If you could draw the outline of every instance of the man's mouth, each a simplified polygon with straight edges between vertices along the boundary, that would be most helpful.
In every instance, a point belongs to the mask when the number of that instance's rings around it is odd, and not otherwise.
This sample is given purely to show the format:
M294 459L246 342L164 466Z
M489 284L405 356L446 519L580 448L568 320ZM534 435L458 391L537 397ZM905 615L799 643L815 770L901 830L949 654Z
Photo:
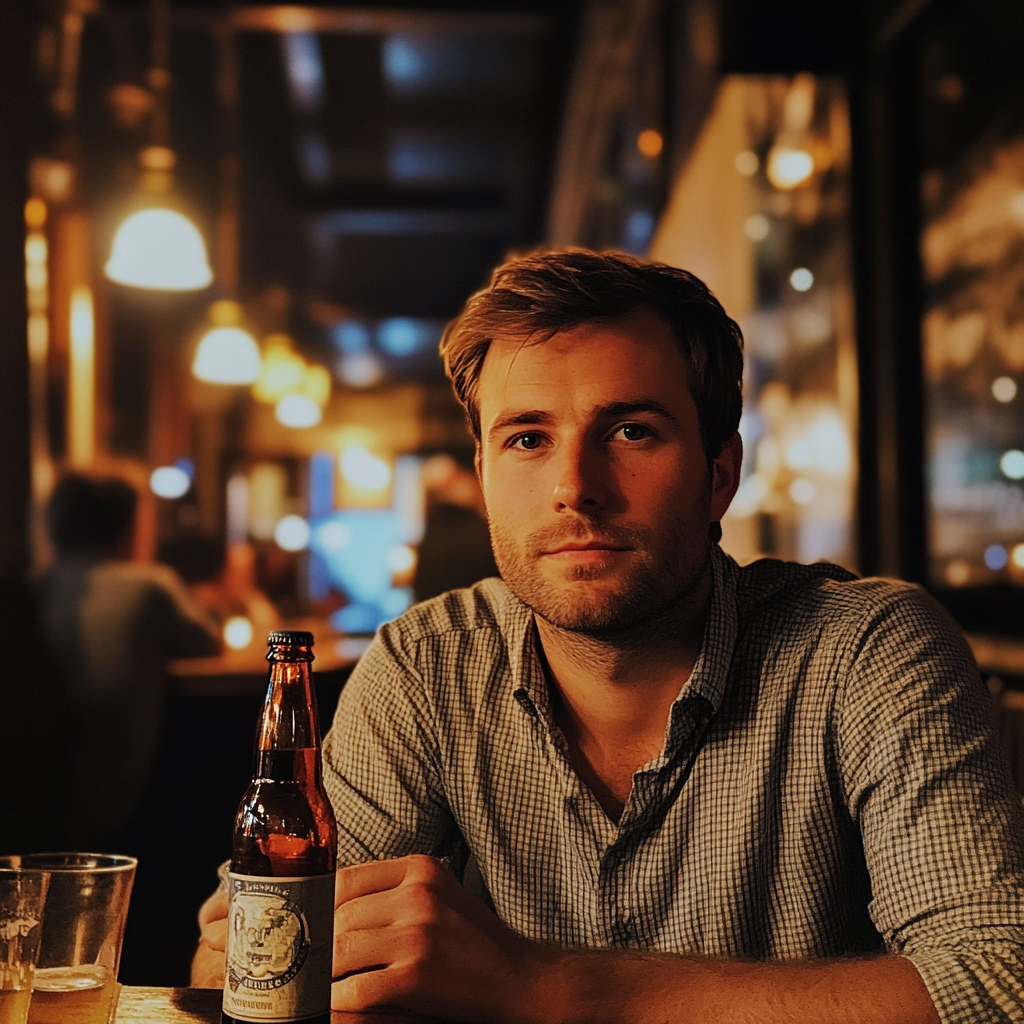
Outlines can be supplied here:
M595 539L584 541L568 541L562 542L542 552L546 556L562 556L567 558L578 557L586 557L589 553L592 557L613 552L620 552L629 550L628 546L608 540Z

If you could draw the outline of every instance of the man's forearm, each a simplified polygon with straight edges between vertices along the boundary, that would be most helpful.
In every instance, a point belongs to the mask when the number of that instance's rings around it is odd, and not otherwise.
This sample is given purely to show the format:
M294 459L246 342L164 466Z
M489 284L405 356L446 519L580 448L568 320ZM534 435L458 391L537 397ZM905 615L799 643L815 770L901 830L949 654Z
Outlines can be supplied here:
M664 954L600 952L567 952L554 955L538 986L543 997L529 1017L545 1024L602 1024L771 1024L938 1024L938 1015L926 988L913 964L903 957L887 956L868 959L786 963L755 963L718 958L686 957Z

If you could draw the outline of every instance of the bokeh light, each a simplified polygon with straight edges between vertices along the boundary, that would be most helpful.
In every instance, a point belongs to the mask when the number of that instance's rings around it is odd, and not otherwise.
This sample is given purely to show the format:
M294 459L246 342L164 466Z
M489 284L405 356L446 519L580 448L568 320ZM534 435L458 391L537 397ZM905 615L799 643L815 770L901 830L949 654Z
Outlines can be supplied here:
M364 490L377 491L387 487L391 479L391 470L387 463L359 445L353 445L345 449L341 455L340 464L342 474L351 485Z
M202 289L211 283L213 275L207 260L205 244L198 230L186 217L174 210L163 208L150 208L133 213L118 228L113 243L111 256L105 267L105 274L112 281L130 286L158 290L182 291Z
M217 326L206 332L199 343L192 365L192 373L198 379L208 383L227 385L240 385L251 384L259 378L261 370L261 359L258 345L250 333L237 326Z
M322 417L322 410L315 400L306 394L297 392L283 396L277 403L275 407L275 418L284 426L295 429L309 428L319 423Z
M311 534L310 526L304 518L296 514L291 514L283 517L277 524L274 531L274 540L282 550L295 552L303 550L309 545Z
M387 566L394 573L399 574L408 573L416 564L416 552L411 546L402 544L394 547L387 553Z
M240 650L249 646L252 642L254 633L253 626L250 620L243 616L234 616L225 621L223 628L223 639L226 646L235 650Z
M1020 480L1024 479L1024 451L1017 449L1010 449L1001 456L999 465L1002 472L1008 479L1015 480Z
M1005 568L1008 562L1008 555L1006 550L1002 545L996 544L992 544L985 549L983 558L985 563L988 568L994 571L999 571Z
M769 154L766 169L767 176L772 185L781 190L791 190L806 182L814 172L814 159L808 151L782 146L774 146Z
M798 267L791 272L789 279L790 284L797 292L806 292L814 285L814 275L807 267Z
M1018 388L1016 383L1013 378L1006 376L1000 376L993 381L991 388L992 395L998 402L1006 404L1013 401L1017 394Z
M156 496L167 499L176 499L186 495L191 485L191 478L185 470L177 465L156 467L150 475L150 488Z
M637 148L641 155L648 159L656 159L661 153L664 146L664 141L661 133L654 129L645 129L638 134L637 141Z

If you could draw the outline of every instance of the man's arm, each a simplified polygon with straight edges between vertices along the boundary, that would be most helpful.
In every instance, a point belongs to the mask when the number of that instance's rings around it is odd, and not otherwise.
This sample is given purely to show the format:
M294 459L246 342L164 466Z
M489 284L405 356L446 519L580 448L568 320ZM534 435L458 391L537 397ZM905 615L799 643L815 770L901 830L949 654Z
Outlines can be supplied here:
M389 1006L466 1021L506 1021L518 1024L569 1024L573 1022L628 1024L756 1022L766 1024L937 1024L940 1018L913 964L901 957L793 963L753 963L707 957L613 951L574 951L532 943L517 935L457 884L456 880L433 858L415 856L347 868L339 872L336 902L333 1009L354 1011Z

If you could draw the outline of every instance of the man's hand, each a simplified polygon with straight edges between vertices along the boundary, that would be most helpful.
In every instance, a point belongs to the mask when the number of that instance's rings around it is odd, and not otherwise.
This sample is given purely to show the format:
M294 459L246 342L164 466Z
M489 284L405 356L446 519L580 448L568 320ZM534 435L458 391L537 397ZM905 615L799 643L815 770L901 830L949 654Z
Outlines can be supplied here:
M198 917L201 935L198 947L192 961L190 985L195 988L222 988L225 980L225 959L228 905L228 895L223 892L216 892L205 901L200 909Z
M388 1006L459 1020L520 1021L529 1019L534 990L542 978L546 947L533 944L516 935L474 897L434 858L418 855L343 868L338 872L335 905L333 1010L357 1011Z

